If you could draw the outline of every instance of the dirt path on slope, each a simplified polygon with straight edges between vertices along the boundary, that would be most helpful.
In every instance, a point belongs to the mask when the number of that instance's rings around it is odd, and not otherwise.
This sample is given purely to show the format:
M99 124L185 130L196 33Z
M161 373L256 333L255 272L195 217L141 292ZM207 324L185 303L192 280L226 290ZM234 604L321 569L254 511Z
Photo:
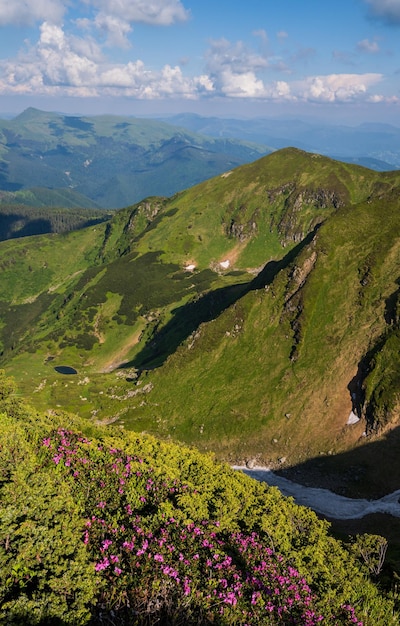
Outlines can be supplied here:
M104 363L100 370L99 369L100 373L108 373L114 370L122 365L126 362L128 355L130 351L138 342L141 334L141 330L137 330L129 339L118 351L114 353L110 359Z

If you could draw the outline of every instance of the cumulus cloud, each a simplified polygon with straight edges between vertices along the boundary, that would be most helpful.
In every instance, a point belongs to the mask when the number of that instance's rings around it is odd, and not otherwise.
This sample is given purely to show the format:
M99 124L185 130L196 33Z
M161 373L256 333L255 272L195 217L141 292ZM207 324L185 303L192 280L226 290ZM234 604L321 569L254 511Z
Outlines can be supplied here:
M206 55L207 65L207 71L214 86L215 91L223 95L234 97L261 97L265 92L265 87L263 81L257 77L256 72L268 66L268 62L265 57L247 49L242 42L237 42L233 44L224 39L211 41L211 46Z
M176 22L185 21L189 18L189 11L185 9L180 0L83 0L87 5L91 5L105 15L117 17L129 23L137 22L155 25L170 25Z
M371 90L383 78L381 74L334 74L326 76L311 76L302 81L286 81L266 82L265 72L273 67L270 59L249 49L241 42L231 43L223 39L212 42L206 57L206 67L204 73L196 76L187 76L179 65L168 64L157 70L147 67L143 61L138 59L123 63L110 63L104 55L102 49L91 36L79 37L69 34L59 24L44 22L40 28L40 38L36 45L12 59L0 61L0 94L91 96L127 96L140 99L177 98L192 99L211 96L235 98L246 98L275 101L347 102L361 99L371 102L380 102L387 99ZM114 28L106 22L107 33L120 32L118 22ZM86 27L86 22L82 21L79 26Z
M349 102L367 96L368 89L382 80L382 74L368 73L366 74L335 74L309 77L303 82L298 84L298 94L302 99L321 102Z
M370 8L370 12L371 16L381 20L386 23L390 25L400 25L400 4L399 0L363 0Z
M206 55L208 67L213 71L217 72L222 68L229 66L239 73L262 68L267 67L268 63L267 59L263 56L256 53L248 49L240 40L234 44L223 38L211 41L211 46Z
M39 21L46 20L55 23L60 23L65 12L65 3L61 0L0 0L0 25L10 24L23 25L29 25Z
M130 42L128 37L132 31L132 23L144 23L156 26L168 26L176 22L188 20L189 12L185 9L180 0L83 0L80 6L85 5L88 11L94 10L94 15L90 17L81 17L76 20L77 26L89 31L94 28L105 36L105 46L113 47L130 48Z
M115 46L123 48L127 48L131 46L127 37L132 30L129 22L116 16L109 15L100 12L96 17L94 21L95 26L106 34L106 45L111 46Z
M4 61L0 63L0 93L17 94L67 95L82 97L104 95L123 95L138 98L155 98L170 97L195 98L201 93L210 93L214 90L212 82L206 74L190 78L183 75L181 68L166 65L159 71L148 70L142 61L138 60L124 64L111 64L106 62L95 42L67 35L60 26L44 22L41 27L40 39L36 47L12 61Z

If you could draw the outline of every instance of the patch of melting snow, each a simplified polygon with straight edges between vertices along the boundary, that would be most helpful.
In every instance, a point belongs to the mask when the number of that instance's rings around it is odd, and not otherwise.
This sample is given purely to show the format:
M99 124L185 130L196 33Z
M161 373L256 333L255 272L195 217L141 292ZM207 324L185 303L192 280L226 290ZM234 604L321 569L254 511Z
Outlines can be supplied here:
M277 475L268 468L258 467L250 469L243 466L234 466L234 469L242 471L251 477L257 480L279 488L283 495L293 497L297 504L305 506L320 514L332 519L358 519L370 514L377 513L389 514L395 517L400 517L400 489L377 500L355 499L339 495L327 489L304 486Z
M360 419L352 410L347 421L347 425L352 425L360 421Z

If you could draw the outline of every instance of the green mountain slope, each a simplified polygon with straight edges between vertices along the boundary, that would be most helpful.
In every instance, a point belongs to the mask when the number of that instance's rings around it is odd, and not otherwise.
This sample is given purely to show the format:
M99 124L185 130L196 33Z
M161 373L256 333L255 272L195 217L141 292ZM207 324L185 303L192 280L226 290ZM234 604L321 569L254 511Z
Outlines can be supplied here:
M132 207L117 212L108 223L65 235L0 244L1 289L0 298L2 361L39 407L63 406L104 422L118 421L126 427L172 437L216 452L220 457L290 466L317 456L332 455L365 442L367 438L397 425L398 415L400 173L380 173L292 149L285 149L216 177L169 198L149 198ZM79 376L62 376L62 366L74 367ZM346 425L351 411L363 418L355 425ZM374 471L373 461L366 470L366 485Z
M134 407L139 415L154 414L154 404L165 435L172 431L176 437L218 450L226 457L230 454L246 458L257 457L265 463L276 462L283 457L292 463L323 453L335 452L356 442L364 430L369 432L378 426L397 426L399 403L398 361L399 357L398 329L399 225L398 203L386 202L384 222L380 203L355 207L350 214L344 209L328 220L294 259L266 287L252 290L210 325L200 328L161 369L148 377L154 387L146 407ZM360 410L367 420L349 428L346 423L352 408ZM171 398L166 389L175 389ZM193 397L193 403L187 403L187 397Z
M328 523L266 485L257 482L195 450L132 433L97 426L68 413L38 414L16 396L16 386L0 371L0 621L11 626L54 624L85 626L108 622L118 626L155 624L186 625L306 624L313 626L322 623L340 625L389 626L398 623L398 612L382 573L380 559L387 545L383 537L365 535L345 544L332 537Z
M9 191L0 191L0 209L5 205L23 205L27 207L43 208L44 207L59 207L81 209L86 208L99 209L99 206L88 198L71 189L67 188L52 189L41 187L31 187L31 188L13 192Z
M0 189L13 192L39 186L53 189L68 188L89 198L87 206L97 205L108 209L125 206L148 195L169 195L237 165L251 161L269 151L266 147L242 141L206 137L163 122L115 116L75 117L41 111L30 108L12 120L0 120Z

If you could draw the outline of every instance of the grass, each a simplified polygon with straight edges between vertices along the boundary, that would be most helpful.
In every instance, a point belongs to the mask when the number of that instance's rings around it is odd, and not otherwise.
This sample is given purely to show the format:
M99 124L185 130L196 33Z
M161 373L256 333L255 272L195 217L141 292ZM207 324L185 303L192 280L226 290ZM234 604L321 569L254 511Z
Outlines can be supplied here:
M20 342L16 349L3 355L3 361L38 407L62 407L90 418L108 421L119 419L127 428L175 438L216 452L218 456L238 461L256 457L260 462L276 464L283 456L290 465L324 454L335 454L354 446L363 426L345 427L352 406L349 385L372 348L380 351L369 380L376 397L381 397L387 377L397 366L395 335L389 337L388 328L399 323L395 313L398 301L399 217L394 189L399 175L378 173L289 149L233 171L229 176L219 176L168 199L151 198L117 213L108 224L60 237L31 239L14 247L0 245L0 262L4 268L1 301L14 297L14 309L3 314L3 342L18 326ZM53 370L56 365L76 366L78 377L64 377ZM384 190L366 200L380 180L384 180ZM218 263L231 258L231 266L224 271ZM36 297L36 309L28 306L27 299ZM183 271L189 262L197 266L193 272ZM393 385L397 394L398 380L392 376ZM26 282L30 264L32 280ZM104 373L120 364L123 368Z

